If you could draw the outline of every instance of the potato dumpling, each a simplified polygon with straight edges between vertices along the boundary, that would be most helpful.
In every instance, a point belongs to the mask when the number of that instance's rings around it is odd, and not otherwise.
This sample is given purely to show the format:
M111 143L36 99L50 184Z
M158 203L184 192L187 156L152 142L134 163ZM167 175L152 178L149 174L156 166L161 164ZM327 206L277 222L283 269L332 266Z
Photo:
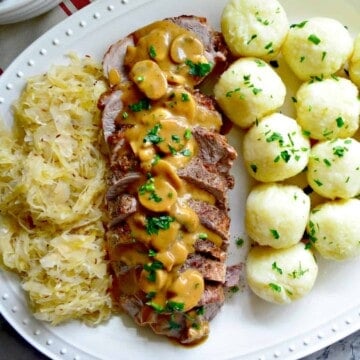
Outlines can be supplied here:
M310 186L320 195L330 199L341 198L345 199L360 195L360 143L351 137L345 139L338 139L330 141L321 142L313 146L311 150L308 166L307 177Z
M253 56L267 59L273 57L277 54L286 37L289 28L287 16L283 8L277 0L229 0L223 11L221 19L221 28L226 42L233 55L238 56Z
M291 25L286 39L281 50L285 59L289 66L298 78L305 81L316 76L329 76L339 70L349 58L353 50L353 41L347 29L338 21L334 19L323 17L315 17L305 21Z
M246 230L251 239L261 245L267 245L277 249L289 247L293 245L301 240L305 231L308 220L310 208L310 198L304 193L302 189L296 186L273 183L268 184L261 184L254 187L249 194L246 203L245 218Z
M333 139L338 137L344 138L353 136L359 127L360 103L358 99L358 89L351 81L344 78L336 77L331 77L321 81L307 82L302 85L297 92L295 105L297 114L297 120L303 129L311 138L320 140Z
M249 286L255 294L265 300L279 304L286 304L298 299L309 293L313 286L317 277L318 267L313 254L310 249L306 249L304 244L301 242L285 249L274 249L270 247L257 246L251 249L246 260L246 275Z
M308 138L302 134L302 130L295 120L280 113L274 113L264 118L257 123L253 125L245 135L243 142L243 152L245 165L251 176L253 176L256 180L266 182L280 181L293 176L302 171L307 166L310 150L310 143Z
M214 92L215 98L227 117L237 125L242 128L248 128L258 119L274 111L283 105L286 93L286 89L284 84L281 79L271 67L262 60L255 58L243 58L234 62L221 76L214 88Z
M311 243L324 258L335 260L343 260L360 255L360 223L359 219L360 209L360 199L352 199L330 201L319 205L312 210L310 216L307 229Z
M360 33L356 38L354 44L354 50L349 62L349 75L351 80L360 88Z

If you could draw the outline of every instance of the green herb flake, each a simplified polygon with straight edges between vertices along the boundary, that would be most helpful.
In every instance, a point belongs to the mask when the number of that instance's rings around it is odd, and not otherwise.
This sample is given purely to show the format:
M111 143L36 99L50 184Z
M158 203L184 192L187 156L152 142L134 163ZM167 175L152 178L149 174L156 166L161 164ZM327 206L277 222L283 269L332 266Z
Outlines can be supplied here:
M189 74L193 76L203 77L207 75L211 70L212 69L212 65L209 63L195 63L190 60L186 60L185 63L188 67L189 65Z
M170 216L166 215L163 215L158 217L154 217L150 216L146 218L146 223L145 225L147 234L149 235L158 234L159 230L166 230L170 228L170 223L174 221L174 218Z
M331 167L331 163L328 159L324 158L326 159L323 159L324 164L328 167Z
M258 67L264 67L266 65L265 62L259 59L256 59L254 60Z
M199 233L198 236L199 239L203 240L208 238L208 234L206 233Z
M183 302L167 301L165 308L165 311L170 312L181 312L183 311L185 306Z
M147 303L146 301L146 305L150 306L151 307L158 313L159 313L163 312L164 308L160 305L152 301L148 301Z
M291 99L293 103L297 103L297 101L296 97L292 96Z
M151 249L149 249L148 254L149 257L154 257L158 254L157 253L155 250Z
M257 34L253 34L249 40L248 40L246 44L249 45L257 36Z
M177 143L180 143L180 137L177 135L173 135L175 134L171 135L172 142L173 141Z
M258 168L257 169L257 165L253 164L251 164L250 167L253 172L256 173Z
M150 45L149 48L149 55L153 60L157 55L157 54L154 46L152 45Z
M143 141L144 143L148 142L153 144L157 144L163 141L164 139L158 135L158 131L161 129L161 125L162 124L158 123L153 128L149 130L147 134L144 138Z
M281 134L277 132L273 132L270 136L266 138L266 142L271 142L278 141L280 146L283 146L284 142L283 138Z
M231 293L236 293L240 290L238 286L233 286L229 288L229 289Z
M273 238L277 240L278 238L279 240L280 236L277 230L275 229L270 229L270 232Z
M180 151L180 154L187 157L191 156L192 153L191 152L189 149L184 149Z
M191 129L189 128L187 128L184 133L184 137L187 141L188 140L191 138L192 134Z
M181 93L181 99L183 102L187 102L190 101L190 98L188 93Z
M242 247L244 244L244 239L243 239L239 237L235 240L235 242L237 247Z
M305 56L301 56L300 59L300 63L304 62L305 58Z
M162 157L158 154L155 154L155 155L151 162L151 165L154 166L158 163L161 158Z
M313 43L313 44L318 45L321 41L315 34L311 34L310 36L309 34L308 40Z
M143 265L144 270L148 272L147 279L147 280L151 282L155 282L156 280L156 270L157 270L163 269L163 264L159 261L154 261L154 262L146 264Z
M302 269L301 262L299 262L299 266L298 269L293 270L291 273L288 273L288 276L294 279L298 279L305 275L308 271L309 273L309 269Z
M324 61L325 57L326 57L327 53L328 52L324 51L322 52L322 56L321 60Z
M345 151L349 151L348 150L346 147L342 146L336 146L334 147L333 148L333 154L339 157L343 157L345 153Z
M290 161L291 156L287 150L285 150L280 153L281 158L286 162L284 163L288 163L289 159Z
M134 112L139 112L143 110L148 110L152 107L151 106L149 99L145 98L143 100L142 98L139 102L135 103L129 105L130 110Z
M280 285L273 283L269 283L268 285L273 291L277 292L281 292L282 288Z
M125 110L123 113L122 111L122 117L123 119L127 119L129 115Z
M273 270L281 275L283 274L283 270L279 267L278 266L276 262L273 262L272 265L272 270Z
M342 117L338 117L337 119L336 117L336 123L338 128L339 128L343 127L345 123Z
M290 25L290 28L303 28L306 24L308 21L306 20L304 21L303 21L300 23L298 23Z
M319 187L323 186L323 183L318 179L314 179L314 181Z
M205 314L205 310L204 306L200 306L200 307L196 309L196 314L199 315L203 315Z

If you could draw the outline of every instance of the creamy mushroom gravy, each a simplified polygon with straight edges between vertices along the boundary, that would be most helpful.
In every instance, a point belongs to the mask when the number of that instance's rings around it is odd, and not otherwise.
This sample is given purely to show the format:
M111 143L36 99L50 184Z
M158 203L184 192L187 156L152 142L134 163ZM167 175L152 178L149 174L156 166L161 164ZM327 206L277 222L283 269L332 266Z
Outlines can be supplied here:
M185 181L178 176L177 170L185 166L198 153L198 146L192 134L192 129L197 125L219 132L222 122L220 114L200 103L194 95L194 86L211 71L213 64L208 62L203 45L195 34L169 21L165 20L156 22L135 32L135 45L127 48L124 64L130 70L128 79L122 79L120 73L115 69L109 70L109 81L112 87L121 90L123 109L117 118L118 126L126 124L132 125L125 130L125 137L140 163L141 177L128 188L128 193L135 194L142 207L126 219L135 243L119 246L114 259L130 266L143 265L138 286L146 293L149 300L148 304L158 311L162 311L172 307L179 311L189 311L198 303L204 291L204 278L195 268L179 272L189 253L194 252L194 242L200 238L205 238L220 246L223 240L219 235L200 224L197 214L187 204L189 199L201 200L214 205L216 200L213 195ZM128 286L135 281L124 278L118 284L120 292L127 293L134 291ZM130 272L125 277L135 276L135 272Z

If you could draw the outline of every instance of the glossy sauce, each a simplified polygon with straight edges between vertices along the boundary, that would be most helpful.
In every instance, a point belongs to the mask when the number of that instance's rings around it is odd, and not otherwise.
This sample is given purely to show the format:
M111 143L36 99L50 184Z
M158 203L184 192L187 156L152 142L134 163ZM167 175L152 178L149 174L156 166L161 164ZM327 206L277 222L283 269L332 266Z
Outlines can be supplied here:
M177 170L187 165L198 152L198 146L192 134L193 127L199 125L219 132L222 123L220 115L199 104L193 94L193 88L205 74L196 74L194 68L201 67L209 71L211 67L204 54L204 47L195 34L180 27L169 21L159 21L135 32L135 46L128 46L124 64L129 70L129 77L131 81L121 82L119 73L113 68L109 73L109 82L122 90L123 110L117 120L117 125L128 124L133 126L125 131L125 136L134 153L140 161L140 167L143 177L131 186L129 192L135 194L142 206L140 210L127 218L132 237L136 240L136 244L119 247L112 259L120 261L129 266L143 265L137 286L148 295L150 305L157 310L166 308L169 302L181 304L181 311L188 311L197 305L204 291L204 279L196 269L179 270L190 253L194 252L194 242L200 238L206 238L221 247L222 240L218 235L201 225L198 216L188 205L188 199L202 200L212 204L216 203L213 195L186 182L177 175ZM124 292L131 291L124 286ZM133 272L128 276L136 277Z

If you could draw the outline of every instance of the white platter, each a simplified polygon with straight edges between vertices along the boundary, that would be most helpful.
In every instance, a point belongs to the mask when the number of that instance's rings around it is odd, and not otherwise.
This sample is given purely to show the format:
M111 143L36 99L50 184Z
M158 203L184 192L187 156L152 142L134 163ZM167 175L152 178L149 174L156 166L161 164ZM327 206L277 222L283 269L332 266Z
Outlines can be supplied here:
M48 11L58 5L62 0L0 0L0 24L6 24L13 23L29 19L35 17Z
M90 328L76 322L56 327L35 320L28 309L25 298L15 275L0 270L0 312L19 333L36 348L53 359L142 359L169 358L173 360L196 359L297 359L328 345L360 328L360 260L341 263L319 261L319 276L313 290L306 298L288 306L277 306L266 303L252 295L246 288L231 297L217 317L212 321L210 338L199 346L187 348L181 347L146 330L137 328L127 316L113 316L109 322L95 328ZM157 19L185 14L193 14L207 17L213 26L218 28L221 12L226 0L184 0L180 1L158 0L99 0L67 19L36 41L16 59L0 78L0 117L8 124L12 123L11 104L18 96L28 76L46 71L51 63L66 63L66 54L74 50L81 55L89 55L100 60L108 45L135 29ZM292 23L317 15L334 17L347 26L353 35L360 32L360 2L356 0L281 0ZM237 184L231 195L232 220L231 235L232 242L230 262L234 263L244 259L247 246L237 250L233 240L238 236L244 237L242 215L249 182L242 169L241 158L233 170ZM230 135L230 142L240 151L241 132L234 129ZM289 107L285 111L291 111Z

